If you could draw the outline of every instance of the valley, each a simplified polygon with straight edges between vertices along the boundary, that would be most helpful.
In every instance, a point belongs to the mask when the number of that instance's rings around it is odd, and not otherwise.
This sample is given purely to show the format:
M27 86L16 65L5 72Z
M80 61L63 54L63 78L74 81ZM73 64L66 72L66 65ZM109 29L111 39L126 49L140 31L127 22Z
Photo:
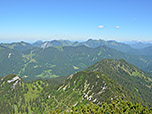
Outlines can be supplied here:
M139 52L139 53L135 55L135 53L133 54L128 53L127 50L136 50L127 45L128 44L119 43L115 41L92 40L89 40L80 44L84 44L86 45L82 45L76 46L71 46L72 44L76 44L75 42L65 41L59 41L55 40L57 41L48 42L51 46L53 45L54 47L50 47L40 48L40 46L43 47L42 44L36 45L37 42L33 44L22 42L7 44L1 44L0 53L1 58L0 59L0 67L2 70L0 71L0 75L3 76L10 74L17 74L22 77L26 77L26 80L31 80L43 78L52 78L61 76L65 76L69 75L78 71L84 70L86 68L90 65L96 63L96 62L106 58L118 60L119 59L123 59L129 63L134 65L139 68L147 72L151 73L152 57L152 56L145 54L141 53L137 50L136 53ZM126 49L125 51L121 51L119 50L123 50ZM59 44L61 45L56 45ZM66 44L68 45L63 45Z

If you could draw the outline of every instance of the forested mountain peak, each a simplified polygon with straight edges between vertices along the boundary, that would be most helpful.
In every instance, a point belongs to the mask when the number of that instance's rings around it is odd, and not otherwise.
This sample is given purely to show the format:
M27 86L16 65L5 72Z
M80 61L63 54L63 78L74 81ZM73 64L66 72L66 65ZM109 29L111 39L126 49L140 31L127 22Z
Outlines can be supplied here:
M131 76L137 76L141 78L145 78L147 76L144 76L145 74L143 71L133 65L128 63L123 59L116 60L110 59L104 59L96 63L95 64L88 67L87 70L100 71L104 72L105 71L111 70L112 72L112 70L116 73L122 74L125 73Z
M136 67L130 64L129 64L125 61L121 59L121 60L104 59L98 62L93 65L89 66L86 70L87 71L101 72L105 74L108 77L113 80L114 80L124 87L128 89L138 96L138 98L142 97L141 102L145 102L146 101L150 103L148 104L151 104L152 98L150 97L152 94L152 90L151 92L152 86L152 77ZM139 98L138 101L140 101Z

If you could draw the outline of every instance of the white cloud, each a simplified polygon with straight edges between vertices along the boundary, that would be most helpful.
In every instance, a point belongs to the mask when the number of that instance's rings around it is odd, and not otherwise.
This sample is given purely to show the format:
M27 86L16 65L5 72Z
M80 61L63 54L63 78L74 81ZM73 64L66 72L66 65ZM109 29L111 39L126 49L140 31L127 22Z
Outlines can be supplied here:
M98 28L105 28L103 27L105 26L102 25L98 26Z
M115 26L116 29L117 27L117 29L121 27L119 26Z

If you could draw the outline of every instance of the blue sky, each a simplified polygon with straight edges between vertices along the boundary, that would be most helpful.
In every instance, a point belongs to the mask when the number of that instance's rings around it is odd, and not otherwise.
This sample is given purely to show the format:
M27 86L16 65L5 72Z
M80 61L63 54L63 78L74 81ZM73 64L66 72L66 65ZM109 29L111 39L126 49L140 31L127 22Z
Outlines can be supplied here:
M22 40L26 41L45 40L61 39L76 40L86 40L90 38L95 39L113 40L124 41L136 40L143 41L147 41L152 40L152 0L0 0L0 41L3 42L18 41Z

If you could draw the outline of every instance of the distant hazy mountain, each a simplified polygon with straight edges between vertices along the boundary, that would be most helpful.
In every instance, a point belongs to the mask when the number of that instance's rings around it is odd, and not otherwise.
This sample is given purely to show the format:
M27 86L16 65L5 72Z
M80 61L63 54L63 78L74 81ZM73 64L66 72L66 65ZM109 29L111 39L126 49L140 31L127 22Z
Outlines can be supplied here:
M135 41L132 41L128 42L123 42L125 43L132 47L132 48L139 49L146 48L150 46L152 46L152 42L141 42Z
M142 55L145 53L142 53L143 48L148 48L146 47L152 46L152 44L151 43L139 42L133 41L135 42L125 42L123 43L112 40L107 41L99 39L100 40L96 40L90 39L89 40L81 42L75 41L64 40L60 40L44 41L44 42L40 40L35 42L36 43L31 44L27 43L22 41L23 42L10 43L6 43L0 44L2 46L3 46L20 51L23 51L29 49L33 47L37 47L44 48L53 47L70 46L79 46L83 45L91 48L96 48L102 46L104 46L116 49L117 50L128 54L135 55Z
M127 52L131 50L131 47L123 43L120 43L113 40L106 41L102 40L95 40L89 39L88 41L81 43L89 47L94 48L101 46L105 46L116 49L123 52Z
M90 39L88 40L83 42L79 42L77 41L73 42L68 40L56 40L41 42L36 42L32 45L35 46L43 48L51 47L66 46L77 46L84 45L91 48L96 48L101 46L105 46L116 49L123 52L131 52L129 51L133 50L129 45L122 43L121 43L114 41L106 41L99 39L101 40L96 40Z
M112 40L107 41L99 39L100 40L96 40L90 39L89 40L81 42L76 41L74 42L67 40L58 40L46 41L44 42L40 41L33 43L34 48L35 47L39 47L43 48L52 47L69 46L79 46L83 45L91 48L96 48L102 46L104 46L112 48L125 53L133 55L146 55L148 54L144 53L143 54L144 50L143 48L148 48L146 47L152 46L152 43L142 42L132 41L134 42L123 42L125 43L119 42Z
M68 40L51 40L53 41L49 41L41 42L43 41L38 41L32 44L34 45L32 46L44 48L51 47L66 46L77 46L77 43L79 44L79 42L73 42Z
M141 53L144 55L152 56L152 46L151 46L141 49Z
M21 41L22 42L9 43L4 43L0 44L0 46L2 46L12 49L19 51L23 51L29 49L33 47L30 43L28 43Z
M34 47L41 47L42 44L43 46L43 41L39 40L35 42L32 44Z
M134 103L140 103L145 106L152 107L152 97L151 99L152 93L151 88L152 78L147 75L142 71L134 66L129 64L123 60L118 60L104 59L91 66L84 71L81 71L71 75L63 81L64 78L51 79L46 81L44 80L38 80L26 83L22 79L22 78L16 75L9 75L0 79L0 107L1 113L5 112L6 113L50 113L53 109L56 110L60 107L60 113L64 113L61 111L67 111L71 109L71 106L73 106L72 110L74 110L74 107L80 106L82 109L82 104L87 104L91 102L101 106L105 104L104 102L109 103L113 103L114 106L115 100L121 99L126 101L118 104L124 107L123 113L127 111L125 102L130 101ZM132 106L129 107L135 106L132 103L127 104ZM136 107L140 106L140 110L142 110L140 105L136 104ZM147 108L146 110L149 112L150 110ZM92 108L94 107L89 107Z

